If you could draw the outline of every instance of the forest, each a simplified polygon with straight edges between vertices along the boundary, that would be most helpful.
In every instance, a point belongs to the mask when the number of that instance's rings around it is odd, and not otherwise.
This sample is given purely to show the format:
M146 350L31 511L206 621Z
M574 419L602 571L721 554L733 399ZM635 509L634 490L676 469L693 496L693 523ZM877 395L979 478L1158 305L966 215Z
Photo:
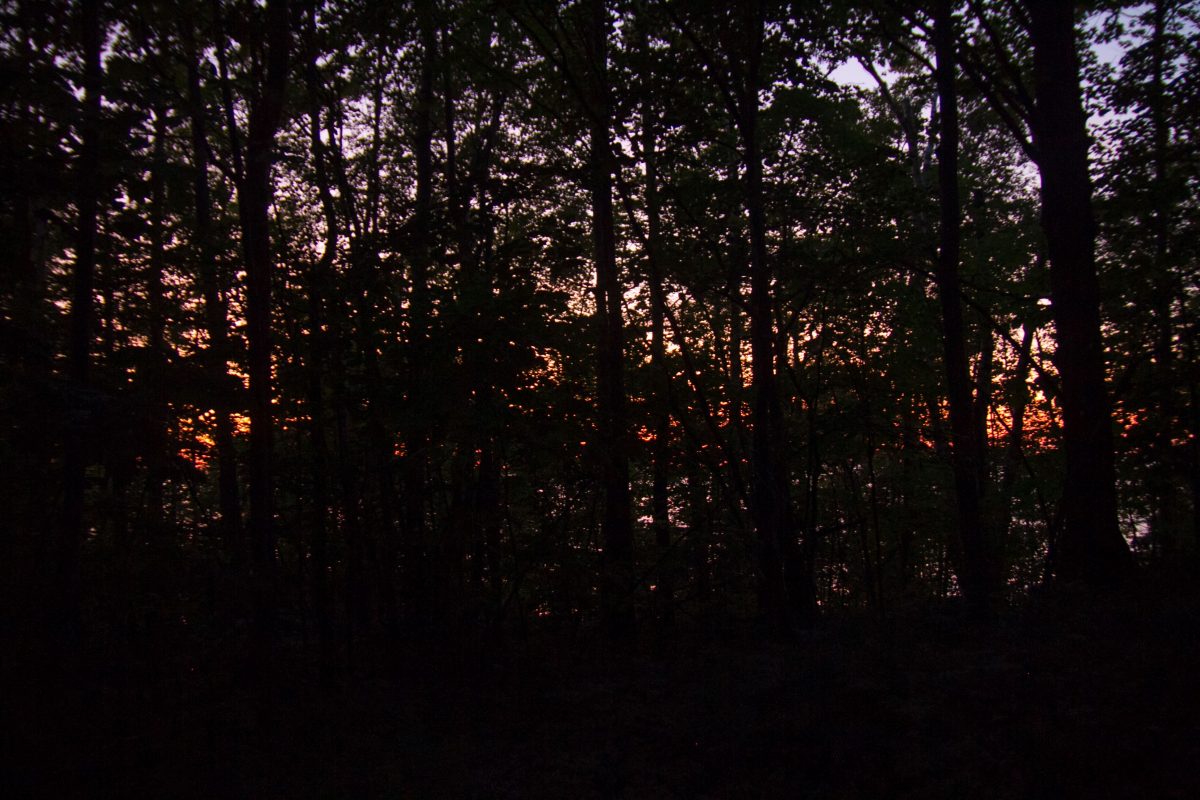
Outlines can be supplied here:
M1192 797L1200 793L1200 590L1200 5L1186 0L125 0L0 0L0 575L3 742L9 797Z

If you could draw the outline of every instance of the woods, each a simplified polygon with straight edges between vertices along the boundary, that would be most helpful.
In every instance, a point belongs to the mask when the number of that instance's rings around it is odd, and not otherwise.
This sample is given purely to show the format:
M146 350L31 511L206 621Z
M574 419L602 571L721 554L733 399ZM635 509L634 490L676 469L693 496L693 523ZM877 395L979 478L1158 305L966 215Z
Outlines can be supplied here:
M4 644L69 715L98 687L183 686L192 670L268 689L310 680L332 693L436 657L473 676L534 653L593 648L609 659L737 631L785 647L846 620L925 620L950 612L986 627L1044 591L1087 592L1101 609L1141 575L1194 570L1200 550L1200 207L1200 9L1185 0L1083 3L1069 0L797 3L658 0L416 0L410 3L304 0L5 0L0 5L0 232L0 418L2 422Z

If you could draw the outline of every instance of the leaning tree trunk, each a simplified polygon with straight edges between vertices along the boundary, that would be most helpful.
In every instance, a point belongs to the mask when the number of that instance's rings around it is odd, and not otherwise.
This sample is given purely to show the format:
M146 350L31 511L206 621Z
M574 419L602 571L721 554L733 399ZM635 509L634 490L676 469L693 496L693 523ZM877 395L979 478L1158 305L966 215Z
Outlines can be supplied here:
M1064 528L1055 549L1053 569L1061 579L1081 579L1095 585L1112 583L1132 568L1131 553L1119 530L1111 410L1100 325L1099 288L1094 254L1095 232L1088 167L1088 136L1081 92L1075 33L1075 3L1070 0L1026 0L1034 55L1035 104L1033 134L1038 152L1042 186L1042 219L1050 262L1051 300L1057 340L1056 365L1060 374L1066 471L1063 496Z

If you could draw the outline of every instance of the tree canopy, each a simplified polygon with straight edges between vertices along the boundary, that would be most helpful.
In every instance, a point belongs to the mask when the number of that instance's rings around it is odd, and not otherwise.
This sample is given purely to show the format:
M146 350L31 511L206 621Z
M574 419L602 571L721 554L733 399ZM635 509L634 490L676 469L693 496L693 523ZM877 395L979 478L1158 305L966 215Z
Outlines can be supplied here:
M517 637L598 632L615 645L753 618L781 637L854 609L881 616L953 597L982 619L1046 582L1116 586L1139 565L1192 560L1200 547L1199 13L1192 2L835 2L824 8L778 0L488 0L187 0L5 0L0 5L0 260L0 462L5 495L6 636L55 662L91 641L120 641L136 652L236 642L260 668L295 647L312 654L324 682L361 670L371 654L422 642L456 642L497 654Z

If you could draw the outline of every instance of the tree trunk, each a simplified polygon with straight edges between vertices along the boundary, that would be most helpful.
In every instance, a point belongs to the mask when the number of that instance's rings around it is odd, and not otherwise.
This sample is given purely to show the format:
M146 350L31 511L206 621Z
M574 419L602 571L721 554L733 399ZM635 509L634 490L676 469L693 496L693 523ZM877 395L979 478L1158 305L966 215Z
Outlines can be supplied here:
M752 4L748 16L749 56L745 83L741 91L738 126L742 142L746 184L745 196L750 238L750 299L752 414L752 515L758 541L761 603L771 626L781 632L794 627L797 612L804 618L812 614L807 598L814 597L810 586L805 585L806 573L793 551L798 550L790 506L788 477L782 456L782 413L777 379L774 326L773 275L767 256L762 162L757 131L759 113L758 86L765 24L758 4Z
M407 383L409 412L407 428L403 431L404 447L402 470L404 511L403 558L410 602L420 625L432 634L442 610L438 601L442 593L441 560L428 538L426 519L426 474L430 447L433 410L428 391L429 326L432 314L429 281L433 260L431 235L433 192L433 115L436 38L431 0L416 3L422 58L414 115L415 129L413 153L416 164L416 180L412 246Z
M940 125L938 147L940 220L939 235L940 243L935 275L941 308L943 355L947 378L958 533L963 555L959 575L959 583L972 615L979 617L986 615L988 607L987 557L982 527L980 473L982 458L972 400L972 391L966 347L959 272L961 217L958 190L958 122L955 43L951 0L939 0L935 8L936 79L940 109Z
M153 548L161 547L164 484L168 441L167 418L168 411L165 385L167 360L165 332L164 283L164 220L167 117L164 108L154 110L154 137L151 173L150 257L146 283L146 294L148 306L148 351L143 378L147 391L149 411L147 422L150 428L147 440L146 465L146 532Z
M291 37L287 0L269 0L266 10L267 65L265 74L250 105L245 158L245 172L237 189L247 281L247 333L249 346L250 420L249 487L251 548L257 634L260 645L268 643L274 638L275 545L272 504L273 482L271 458L273 427L271 366L272 354L271 332L273 255L270 234L270 207L273 199L272 164L275 135L282 118Z
M83 0L81 7L81 27L83 50L83 106L79 150L76 165L78 215L68 341L67 378L75 392L82 395L88 388L94 302L93 296L98 228L100 127L102 80L101 53L104 31L99 0ZM74 408L65 428L63 517L57 559L57 588L55 630L69 646L77 640L80 626L80 553L85 531L84 523L89 415Z
M1000 484L995 504L994 540L997 546L993 553L994 561L998 560L1012 523L1013 492L1018 471L1021 467L1023 458L1025 413L1030 400L1029 388L1027 383L1032 362L1032 344L1035 330L1032 322L1026 322L1015 369L1007 386L1008 405L1011 422ZM993 563L993 574L1004 574L1004 564Z
M1060 376L1066 470L1063 499L1065 525L1056 547L1053 569L1061 580L1080 579L1094 585L1108 585L1126 575L1132 567L1131 553L1119 530L1111 410L1100 325L1099 290L1094 253L1095 227L1091 204L1091 185L1088 169L1088 136L1081 92L1075 32L1075 3L1070 0L1026 0L1034 55L1035 103L1033 130L1042 182L1042 220L1050 263L1051 296L1057 343L1055 360Z
M327 284L332 251L326 251L331 255L317 266L308 282L308 298L310 325L308 340L308 381L309 431L313 495L311 499L312 522L311 545L314 610L317 618L319 657L319 675L322 686L330 686L334 683L336 667L330 573L332 568L328 543L329 454L325 425L324 380L325 346L323 289Z
M615 232L612 195L613 155L611 137L611 102L607 71L609 20L605 0L588 0L591 67L589 167L593 242L596 274L595 297L599 336L597 384L597 415L604 503L601 531L603 546L601 598L605 629L613 639L626 639L633 635L634 618L632 601L633 561L632 515L627 446L628 426L623 378L623 347L622 295L615 255Z
M642 144L646 178L645 198L647 221L647 249L651 302L651 370L653 377L653 394L651 401L654 412L652 424L651 483L652 524L660 567L657 592L660 621L667 627L673 622L674 571L671 566L671 525L669 515L668 473L670 466L670 442L671 414L668 396L670 391L670 373L666 363L665 324L666 298L662 272L661 225L661 210L658 192L657 137L654 114L650 101L645 99L642 106Z
M1180 429L1188 427L1181 418L1176 355L1174 345L1175 324L1173 309L1177 298L1186 307L1183 289L1169 258L1172 215L1168 177L1171 130L1166 108L1167 30L1169 9L1167 0L1156 0L1152 8L1153 27L1150 42L1152 64L1149 106L1152 140L1153 175L1149 227L1153 235L1153 310L1157 323L1153 360L1158 369L1157 388L1158 411L1162 418L1152 450L1153 468L1150 484L1156 507L1152 516L1152 541L1159 554L1169 559L1183 543L1183 491L1177 477L1182 460L1173 442Z
M1189 480L1192 505L1192 533L1194 558L1200 559L1200 390L1195 382L1189 385L1190 417L1192 434L1189 445Z
M326 168L324 147L320 139L321 124L315 40L306 69L310 124L309 139L326 228L323 255L308 277L307 288L309 313L308 356L308 381L309 431L313 496L311 500L313 600L317 619L319 658L319 680L323 686L331 686L336 678L336 652L332 603L332 563L329 553L329 448L326 430L325 372L328 356L326 344L326 294L334 281L334 261L339 245L339 226ZM310 35L315 39L315 8L309 7Z
M181 25L187 53L188 104L191 128L195 225L193 239L193 246L199 272L204 306L204 322L208 339L205 364L214 395L214 442L217 460L218 502L221 545L228 551L237 540L241 524L241 506L230 404L232 378L228 375L228 329L227 306L217 264L212 232L212 204L208 180L209 146L207 135L207 113L203 98L193 30L189 21Z

